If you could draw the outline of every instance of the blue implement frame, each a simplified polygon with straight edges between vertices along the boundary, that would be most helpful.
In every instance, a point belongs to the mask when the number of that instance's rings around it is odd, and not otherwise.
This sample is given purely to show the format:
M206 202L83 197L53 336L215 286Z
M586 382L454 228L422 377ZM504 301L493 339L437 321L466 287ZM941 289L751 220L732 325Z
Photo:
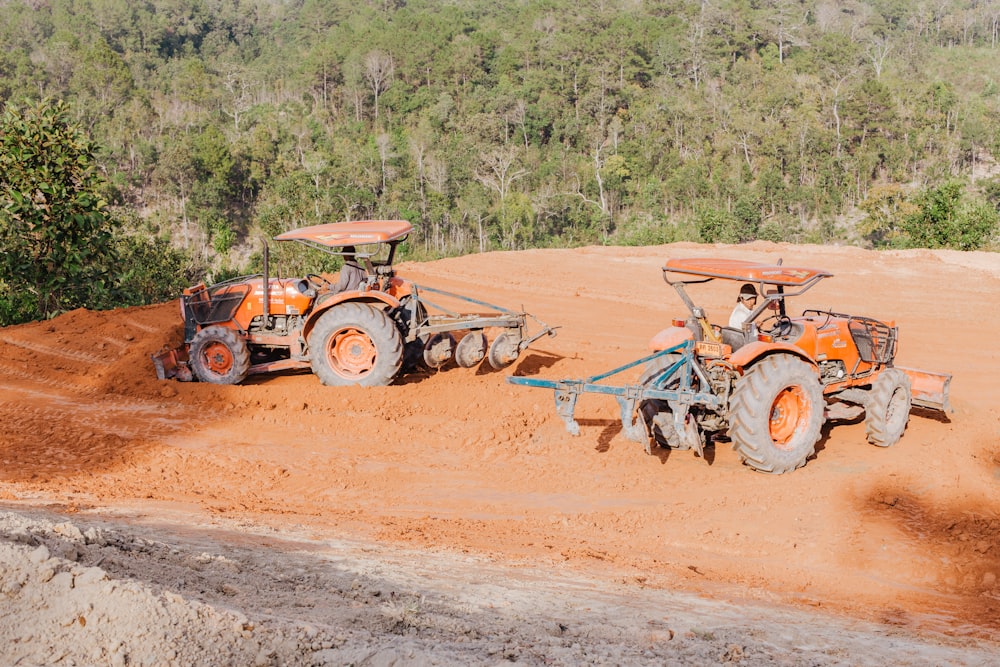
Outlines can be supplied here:
M642 419L635 420L636 410L643 400L657 399L667 401L679 423L684 420L690 406L694 404L716 409L722 405L722 399L714 394L694 389L693 377L697 376L700 387L710 387L709 381L694 353L695 341L688 340L609 371L583 379L546 380L519 376L508 376L507 381L512 384L533 387L554 389L556 410L571 435L580 435L580 429L574 414L578 397L584 393L595 393L615 396L620 408L623 431L628 439L637 442L648 442L649 434ZM642 384L608 385L599 382L640 365L670 354L680 354L679 358Z

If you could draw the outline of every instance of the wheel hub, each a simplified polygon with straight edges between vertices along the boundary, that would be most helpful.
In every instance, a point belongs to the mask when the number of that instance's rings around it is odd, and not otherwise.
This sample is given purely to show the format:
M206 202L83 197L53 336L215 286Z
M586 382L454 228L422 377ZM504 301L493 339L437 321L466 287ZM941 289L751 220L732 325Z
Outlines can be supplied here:
M904 390L897 388L894 392L887 406L886 422L893 428L899 428L904 425L909 412L905 409L906 399Z
M363 331L353 327L349 327L334 333L332 337L329 352L330 366L342 375L350 377L357 377L371 371L374 368L377 356L377 350L370 337Z
M221 343L216 342L207 346L204 351L204 355L207 367L213 372L219 374L224 374L232 367L234 362L232 354L228 347Z
M802 388L793 385L780 391L772 404L769 423L770 434L775 446L787 450L793 449L790 442L801 424L808 414L809 400Z

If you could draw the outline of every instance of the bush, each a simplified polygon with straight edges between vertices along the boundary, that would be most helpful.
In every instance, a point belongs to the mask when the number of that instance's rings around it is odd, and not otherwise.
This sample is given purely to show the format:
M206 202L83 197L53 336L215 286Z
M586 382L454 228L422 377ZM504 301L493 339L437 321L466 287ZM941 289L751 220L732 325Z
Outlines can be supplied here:
M190 255L183 251L172 247L166 239L133 234L120 236L116 240L116 249L121 263L115 287L115 301L93 305L108 307L143 305L165 302L178 297L182 290L196 281L197 270Z
M701 242L708 243L737 243L741 240L739 230L739 223L736 218L725 211L704 206L695 216L695 223Z
M0 121L0 280L7 284L8 292L4 307L5 323L47 317L106 298L110 279L109 272L115 265L112 237L114 223L101 192L106 183L98 172L96 158L97 148L80 128L71 123L69 111L65 103L46 100L22 110L9 102Z
M4 282L0 280L0 326L29 321L36 318L36 300L32 295L25 292L12 290Z
M647 246L660 245L675 242L676 227L670 225L664 221L645 216L631 217L617 229L612 240L616 244L626 246Z
M913 200L918 210L906 216L901 225L905 237L904 244L908 247L931 248L950 248L962 250L973 250L981 248L990 242L997 230L999 217L995 207L984 201L967 200L963 185L957 181L952 181L941 186L923 191Z

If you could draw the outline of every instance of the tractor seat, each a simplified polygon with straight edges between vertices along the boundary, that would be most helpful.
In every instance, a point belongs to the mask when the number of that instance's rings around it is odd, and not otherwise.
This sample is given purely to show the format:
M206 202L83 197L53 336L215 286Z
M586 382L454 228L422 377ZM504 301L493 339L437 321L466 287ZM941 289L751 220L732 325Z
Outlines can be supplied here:
M729 327L720 327L720 334L722 343L731 347L734 352L741 347L747 344L747 340L746 337L742 331Z

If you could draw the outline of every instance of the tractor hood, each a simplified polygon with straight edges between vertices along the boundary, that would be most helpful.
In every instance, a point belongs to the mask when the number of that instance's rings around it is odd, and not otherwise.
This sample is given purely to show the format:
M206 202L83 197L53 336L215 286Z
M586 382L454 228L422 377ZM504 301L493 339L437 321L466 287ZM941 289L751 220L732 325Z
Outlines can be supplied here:
M367 220L316 225L288 231L273 238L278 241L300 241L333 248L348 246L384 243L403 239L413 230L412 225L404 220L379 221Z
M706 278L716 278L784 286L804 286L833 275L827 271L810 268L793 267L776 264L765 264L748 261L717 258L686 258L684 259L669 259L663 269L665 274L684 274Z

